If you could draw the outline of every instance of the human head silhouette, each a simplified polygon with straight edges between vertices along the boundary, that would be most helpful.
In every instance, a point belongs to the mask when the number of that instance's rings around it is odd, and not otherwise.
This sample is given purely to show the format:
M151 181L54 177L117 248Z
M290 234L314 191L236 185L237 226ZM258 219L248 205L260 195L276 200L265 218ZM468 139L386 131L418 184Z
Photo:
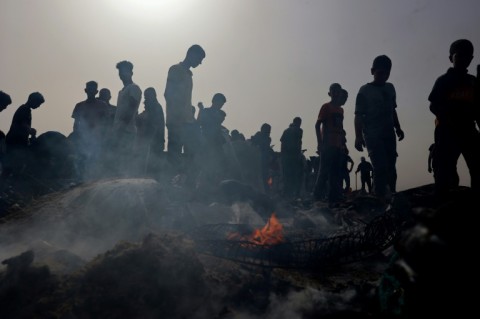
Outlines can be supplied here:
M45 102L45 100L42 94L38 92L34 92L29 95L29 96L26 104L31 107L29 108L35 109L39 107L39 106Z
M195 68L202 63L203 59L207 56L204 50L200 45L196 44L190 47L187 51L186 57L184 62L186 62L189 67Z
M375 58L372 64L371 73L373 75L374 79L373 83L380 84L384 84L388 79L389 78L392 66L392 62L390 58L388 56L384 55L380 55Z
M8 105L10 105L12 102L10 95L2 91L0 91L0 112L6 109Z
M99 92L99 99L107 103L110 101L111 97L111 93L109 89L107 88L102 88Z
M449 59L453 64L454 69L467 69L471 62L473 57L474 48L472 42L466 39L460 39L453 42L450 47L449 54Z

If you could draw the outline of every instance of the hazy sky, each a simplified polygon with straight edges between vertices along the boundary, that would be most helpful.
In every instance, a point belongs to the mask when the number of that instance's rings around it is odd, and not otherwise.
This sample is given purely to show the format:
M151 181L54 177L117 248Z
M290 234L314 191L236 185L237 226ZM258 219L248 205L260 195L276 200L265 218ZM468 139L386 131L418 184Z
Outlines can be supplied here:
M206 59L194 71L193 103L201 101L209 106L213 95L220 91L227 96L225 126L229 129L239 129L248 139L265 122L272 124L272 142L279 151L281 134L296 115L302 117L304 133L303 143L309 156L315 154L316 144L314 125L321 105L329 100L327 93L330 84L337 81L349 92L344 121L350 151L356 167L362 154L354 149L353 113L355 98L360 86L372 80L370 69L373 58L381 54L389 55L393 62L390 80L396 87L399 119L406 136L398 145L398 191L434 182L427 170L428 147L433 141L434 116L429 112L427 98L436 78L449 68L448 51L451 42L460 38L470 38L476 50L469 70L473 74L480 61L480 0L316 0L6 0L0 0L0 89L10 94L14 102L0 116L0 128L7 133L15 109L26 101L29 93L39 90L47 101L33 112L33 125L39 134L53 129L68 136L73 126L71 114L76 103L85 99L85 83L92 79L111 90L113 104L122 85L114 65L121 60L130 60L134 65L134 81L143 89L153 85L161 103L165 108L163 94L168 68L183 59L189 46L199 44L206 50ZM459 168L463 186L471 183L462 159ZM352 185L355 189L355 177L352 173Z

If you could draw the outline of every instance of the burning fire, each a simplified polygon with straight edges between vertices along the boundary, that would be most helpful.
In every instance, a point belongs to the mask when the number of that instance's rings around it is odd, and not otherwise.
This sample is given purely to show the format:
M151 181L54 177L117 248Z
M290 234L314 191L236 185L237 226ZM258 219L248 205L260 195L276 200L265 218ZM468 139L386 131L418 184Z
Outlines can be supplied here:
M271 177L269 177L267 181L268 186L271 187L272 187L273 183L273 178Z
M237 232L229 234L227 237L230 240L241 240L248 241L255 244L264 245L274 245L280 243L284 241L283 228L282 224L279 221L273 212L271 216L264 227L256 229L249 235L241 235Z

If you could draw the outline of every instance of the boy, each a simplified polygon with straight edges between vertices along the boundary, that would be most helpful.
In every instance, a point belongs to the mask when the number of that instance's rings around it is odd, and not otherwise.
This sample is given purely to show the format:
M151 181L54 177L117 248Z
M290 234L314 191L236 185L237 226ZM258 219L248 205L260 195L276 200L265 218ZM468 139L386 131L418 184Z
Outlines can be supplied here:
M342 175L341 158L344 146L345 135L343 127L344 111L342 107L345 104L348 94L338 83L333 83L329 89L329 95L332 101L322 104L315 127L317 138L317 152L320 156L320 167L314 191L314 196L315 200L322 200L326 195L330 205L334 205L341 200L343 196L342 187Z
M32 128L32 109L36 109L46 102L42 94L38 92L34 92L29 95L27 102L19 107L15 112L12 120L10 128L6 136L6 154L4 176L21 174L28 160L28 149L30 142L36 138L36 129Z
M211 106L205 109L200 101L198 105L200 110L197 118L197 122L200 127L205 148L203 154L204 156L202 165L207 179L212 185L216 185L223 177L224 173L225 161L226 160L223 151L223 145L226 143L224 129L222 125L226 117L226 113L222 109L222 108L226 102L226 97L221 93L216 93L212 99Z
M387 82L390 75L392 64L390 58L385 55L380 55L375 58L370 72L373 76L373 81L362 86L357 94L355 110L355 117L354 121L355 129L355 148L362 153L364 147L366 147L373 166L374 174L374 191L376 196L381 199L386 199L388 186L391 193L395 193L397 176L396 171L396 161L397 155L395 133L400 141L404 139L404 133L401 129L396 110L396 93L393 84Z
M430 110L436 117L437 123L434 134L435 148L433 160L435 164L435 191L437 195L441 195L458 186L456 166L459 156L463 155L470 172L472 190L478 190L480 186L480 157L477 152L479 145L479 133L476 125L480 125L478 98L476 78L468 73L468 68L473 58L473 45L468 39L461 39L453 42L450 47L449 59L453 66L443 75L437 79L428 98L430 102Z

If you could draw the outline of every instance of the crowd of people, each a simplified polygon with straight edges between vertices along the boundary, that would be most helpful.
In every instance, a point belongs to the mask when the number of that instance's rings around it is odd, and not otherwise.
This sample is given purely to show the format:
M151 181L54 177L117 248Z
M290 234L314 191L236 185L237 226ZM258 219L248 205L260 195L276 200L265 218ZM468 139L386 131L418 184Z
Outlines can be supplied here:
M75 177L83 182L105 177L125 177L154 175L163 170L169 170L169 177L180 176L183 186L194 189L200 186L209 187L227 179L237 179L267 194L280 185L279 192L288 199L296 199L308 194L318 201L325 201L334 205L344 200L345 193L351 192L350 177L354 164L346 145L347 137L344 128L344 105L348 98L348 92L338 83L331 84L328 93L331 100L321 106L315 126L318 160L309 166L302 147L303 130L301 117L295 117L281 136L281 152L274 152L270 135L272 128L267 122L249 139L236 129L230 130L222 126L227 114L222 109L227 100L223 93L215 93L208 108L199 102L196 108L192 102L193 80L192 70L201 64L206 55L201 45L193 45L186 51L185 59L169 68L164 95L166 103L164 111L152 86L143 91L133 80L133 64L128 60L115 64L124 87L118 92L117 105L110 105L111 93L106 87L99 90L97 81L88 81L85 87L86 99L74 105L72 116L74 120L73 130L67 138L72 147ZM429 97L431 111L435 116L434 142L430 149L428 168L433 173L437 194L442 194L459 185L456 165L460 154L465 158L471 177L471 186L475 191L479 189L480 159L477 150L480 144L479 129L480 119L479 80L467 71L473 57L473 45L469 40L461 39L452 43L449 54L452 67L436 81ZM372 81L360 87L355 100L355 148L360 152L366 150L371 163L363 155L354 174L360 173L362 191L387 201L396 191L397 138L401 142L405 136L398 118L395 86L388 81L392 67L392 61L388 56L380 55L374 58L371 69ZM46 101L40 92L33 92L16 111L7 134L1 133L0 161L2 170L2 179L20 177L33 153L28 149L36 139L36 131L32 126L32 110L41 106ZM13 102L7 93L0 91L0 112ZM143 112L138 111L143 98L145 108ZM168 130L168 141L164 138Z

